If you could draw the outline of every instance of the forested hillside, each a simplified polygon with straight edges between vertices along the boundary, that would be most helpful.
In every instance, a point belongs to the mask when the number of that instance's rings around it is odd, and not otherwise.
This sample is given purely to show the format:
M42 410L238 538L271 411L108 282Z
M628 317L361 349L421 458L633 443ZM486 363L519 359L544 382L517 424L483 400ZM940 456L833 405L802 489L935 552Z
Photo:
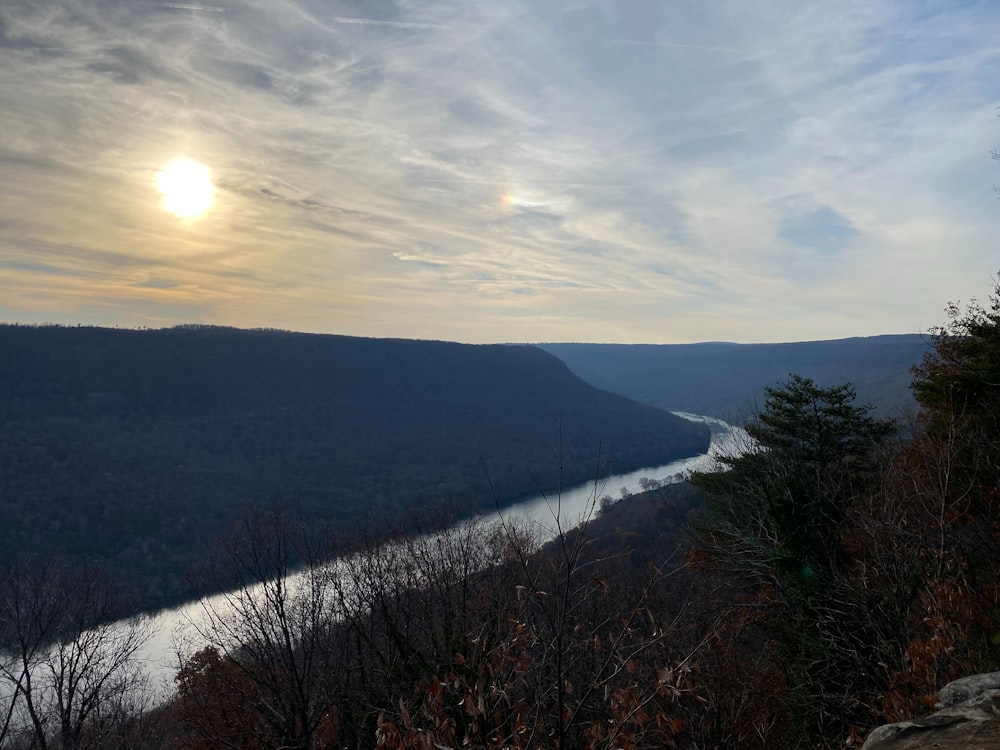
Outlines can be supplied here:
M852 382L861 402L875 404L881 414L896 418L915 406L909 390L910 371L930 348L930 337L921 335L890 335L836 340L772 344L705 343L681 345L548 344L540 346L565 361L572 371L594 385L664 409L710 415L739 423L763 400L765 387L784 379L793 372L824 386Z
M637 468L704 451L709 437L705 428L587 385L547 352L525 346L472 346L440 342L385 340L205 327L159 330L2 326L0 336L0 557L24 551L87 556L108 561L143 584L149 602L180 596L186 589L185 572L250 503L297 502L309 517L341 529L358 527L366 516L401 515L446 504L463 514L493 505L493 489L502 503L541 488L588 481L603 461L602 470Z

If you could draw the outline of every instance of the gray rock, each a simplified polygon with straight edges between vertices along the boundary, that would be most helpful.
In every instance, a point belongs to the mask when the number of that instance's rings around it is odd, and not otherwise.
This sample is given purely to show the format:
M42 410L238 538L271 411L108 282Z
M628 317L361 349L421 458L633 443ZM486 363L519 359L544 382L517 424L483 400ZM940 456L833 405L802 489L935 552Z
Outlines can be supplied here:
M949 750L1000 750L1000 673L991 673L964 678L948 684L939 694L938 711L922 718L879 727L871 733L861 750Z
M938 702L936 708L941 709L965 702L989 690L1000 690L1000 671L974 675L953 681L945 686L938 694Z

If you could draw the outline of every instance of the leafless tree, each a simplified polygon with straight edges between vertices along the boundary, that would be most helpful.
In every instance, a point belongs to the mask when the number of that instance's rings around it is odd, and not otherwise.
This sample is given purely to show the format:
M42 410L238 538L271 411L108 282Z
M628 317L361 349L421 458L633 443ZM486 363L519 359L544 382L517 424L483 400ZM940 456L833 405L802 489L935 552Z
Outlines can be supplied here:
M397 543L397 568L408 575L414 560L412 584L418 593L412 602L389 589L367 600L374 632L379 632L380 652L410 658L405 673L416 686L413 697L383 702L376 736L381 747L398 748L468 745L487 748L618 748L663 747L679 732L678 723L664 710L691 689L684 657L671 647L674 616L650 605L662 575L655 568L636 585L604 575L611 561L592 552L588 525L595 516L601 484L580 526L574 527L562 512L559 494L552 496L551 541L538 540L527 525L505 521L462 527L458 535L421 537ZM424 625L415 630L412 623L435 622L435 614L421 607L435 607L451 638L441 641L451 648L425 647L435 642ZM386 581L394 577L374 571L359 572L360 580ZM380 601L389 602L389 618L374 615L387 609ZM461 571L461 582L445 573L450 570Z
M191 618L188 649L183 655L178 681L182 711L192 731L212 747L313 748L317 730L328 718L344 675L343 640L334 637L339 612L324 562L328 559L327 539L313 532L296 512L257 509L248 514L226 547L224 581L236 581L235 587L203 600L201 613ZM239 709L239 727L223 719L220 692ZM191 645L201 653L190 654Z
M45 750L50 747L71 750L106 747L108 740L143 707L147 693L146 675L139 656L141 649L153 634L149 619L139 616L118 620L123 611L120 593L101 572L83 565L70 566L39 560L18 559L9 565L0 586L0 605L3 647L8 654L0 665L0 690L6 699L3 731L9 739L30 737L30 746Z

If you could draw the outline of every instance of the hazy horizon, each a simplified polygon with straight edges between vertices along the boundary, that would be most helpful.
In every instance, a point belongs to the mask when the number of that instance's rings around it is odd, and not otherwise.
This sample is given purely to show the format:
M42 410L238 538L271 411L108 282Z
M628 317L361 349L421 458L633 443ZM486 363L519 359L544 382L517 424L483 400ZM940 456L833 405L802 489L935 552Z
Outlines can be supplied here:
M39 327L55 326L70 328L96 328L110 330L137 331L164 331L179 328L216 328L255 332L271 332L323 336L369 338L388 340L402 340L480 345L544 346L569 345L608 346L692 346L715 345L749 346L760 345L791 345L878 338L933 336L929 332L889 333L839 337L827 339L799 339L784 341L748 341L714 340L681 342L659 341L639 341L629 342L569 340L561 341L537 340L522 340L475 342L462 342L451 339L393 336L369 336L361 334L347 334L334 331L308 331L266 326L247 327L234 324L223 324L196 322L178 323L160 326L104 324L81 322L62 323L51 321L34 322L18 321L0 321L0 325Z

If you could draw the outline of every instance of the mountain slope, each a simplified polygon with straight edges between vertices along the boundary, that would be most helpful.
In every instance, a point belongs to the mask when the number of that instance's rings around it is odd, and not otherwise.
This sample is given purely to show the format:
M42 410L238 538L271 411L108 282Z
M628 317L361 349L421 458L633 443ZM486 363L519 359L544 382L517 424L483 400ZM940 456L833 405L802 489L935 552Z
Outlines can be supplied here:
M860 402L875 404L883 415L893 416L912 407L913 399L909 392L910 370L929 348L929 338L916 334L777 344L708 343L681 345L546 344L539 346L563 360L571 370L593 385L669 410L685 411L739 421L762 395L764 387L786 379L793 372L813 379L822 387L848 382L855 384Z
M615 469L637 468L704 451L708 438L705 428L587 385L553 356L533 347L464 345L441 342L371 339L203 327L140 331L81 328L0 326L0 531L0 557L25 550L96 556L137 577L153 600L182 595L186 567L227 528L247 504L294 498L310 517L343 528L358 528L367 514L385 515L458 502L466 513L493 506L490 482L503 503L541 487L552 491L562 479L567 485L592 479L599 459L613 459Z

